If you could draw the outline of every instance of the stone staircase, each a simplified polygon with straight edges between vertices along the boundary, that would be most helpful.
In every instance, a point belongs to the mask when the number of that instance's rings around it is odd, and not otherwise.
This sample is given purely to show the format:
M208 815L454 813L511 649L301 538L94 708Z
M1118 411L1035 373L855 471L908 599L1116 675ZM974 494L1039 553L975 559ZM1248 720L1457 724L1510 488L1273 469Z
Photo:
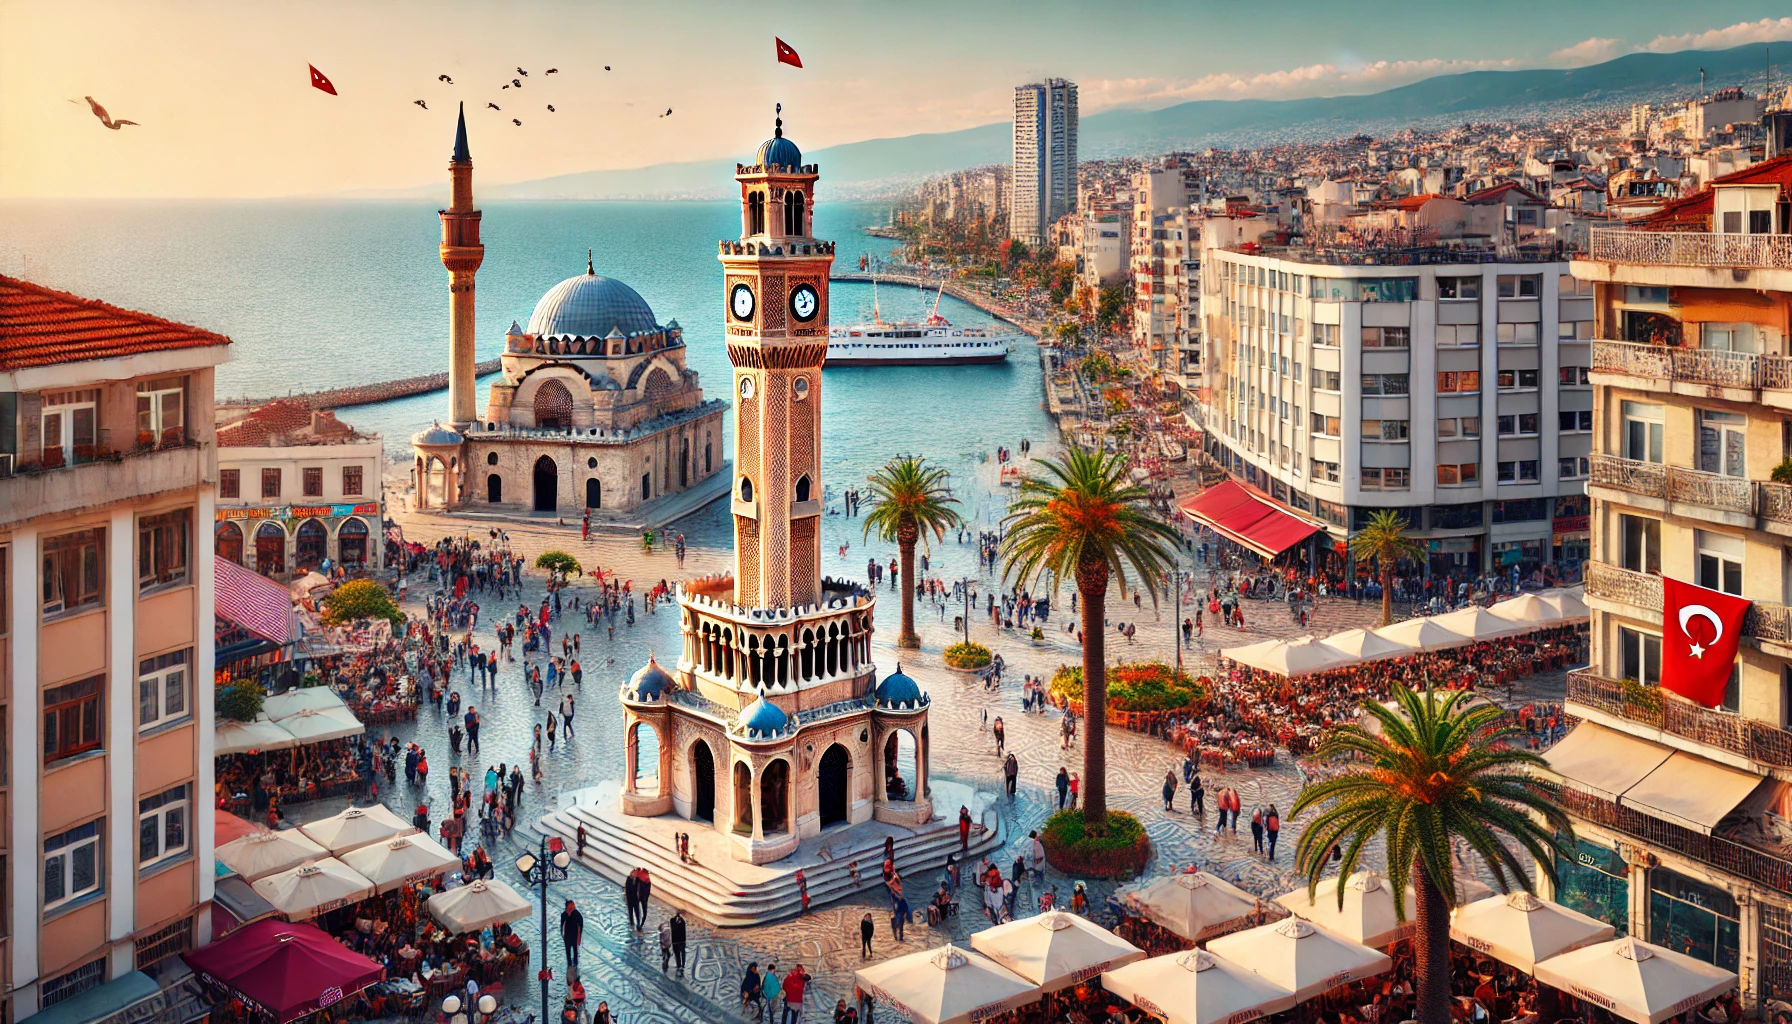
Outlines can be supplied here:
M718 927L743 927L787 918L802 913L802 900L794 873L804 871L812 908L862 891L882 888L881 865L884 836L893 835L897 871L905 880L905 893L913 909L920 910L932 895L948 855L960 853L955 812L919 829L870 823L832 830L805 840L797 853L769 865L752 865L725 858L726 840L682 819L631 819L616 810L614 783L575 795L536 822L536 831L561 838L575 852L578 825L586 828L585 854L574 860L619 885L637 866L649 869L653 896ZM999 849L1007 840L994 794L976 794L984 830L973 832L967 853L958 859L968 874L982 855ZM674 825L692 832L693 859L681 863L669 839ZM860 880L854 885L850 864L857 860ZM958 799L938 802L938 806L957 808ZM934 783L936 802L947 784Z

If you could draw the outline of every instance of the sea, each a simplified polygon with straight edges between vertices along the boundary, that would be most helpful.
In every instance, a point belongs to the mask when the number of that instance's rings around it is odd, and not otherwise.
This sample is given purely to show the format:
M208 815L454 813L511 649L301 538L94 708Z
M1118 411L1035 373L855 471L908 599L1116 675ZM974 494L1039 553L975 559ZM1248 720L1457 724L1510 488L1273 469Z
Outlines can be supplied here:
M437 206L426 201L119 201L0 201L0 272L220 332L234 339L231 361L218 370L217 397L266 397L438 372L447 368L448 297L446 272L439 263ZM731 397L722 326L724 296L716 241L739 236L739 206L723 202L557 202L499 202L482 207L485 259L477 281L478 358L496 357L512 321L526 325L537 299L557 282L585 272L588 248L597 273L622 280L643 295L662 324L675 318L684 329L688 361L710 397ZM847 368L823 370L823 487L836 496L896 454L919 454L951 471L967 517L989 529L999 519L1008 491L993 482L996 446L1051 445L1056 428L1046 413L1037 348L1027 338L1002 365ZM446 391L338 411L341 418L363 431L382 434L395 457L404 458L411 434L448 415ZM886 216L887 207L819 203L815 234L838 242L836 267L856 269L860 255L887 258L894 243L864 233ZM884 318L923 318L933 306L934 292L886 284L875 291ZM834 323L872 312L873 285L837 282L831 287ZM976 308L946 295L939 311L956 324L994 323Z

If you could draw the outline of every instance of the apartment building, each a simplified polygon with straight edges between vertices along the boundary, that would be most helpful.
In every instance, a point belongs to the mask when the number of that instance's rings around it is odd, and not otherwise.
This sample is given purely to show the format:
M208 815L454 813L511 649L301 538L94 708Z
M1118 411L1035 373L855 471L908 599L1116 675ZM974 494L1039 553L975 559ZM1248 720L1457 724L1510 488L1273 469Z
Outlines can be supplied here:
M1200 263L1205 378L1199 412L1209 452L1235 475L1293 509L1322 521L1334 541L1342 541L1381 509L1398 512L1424 546L1432 573L1463 575L1543 566L1578 567L1588 547L1584 488L1592 442L1593 395L1588 379L1593 300L1554 254L1466 247L1396 249L1350 245L1327 249L1297 249L1252 242L1229 244L1237 225L1213 217L1204 223Z
M1033 246L1042 245L1047 228L1075 207L1078 195L1077 169L1078 105L1076 84L1061 78L1016 87L1013 126L1013 170L1011 189L1010 237Z
M1186 261L1198 235L1198 212L1192 215L1188 207L1189 195L1183 170L1177 166L1145 170L1133 176L1134 205L1130 242L1130 268L1134 291L1132 333L1135 346L1158 366L1174 365L1175 354L1181 351L1182 305L1186 290L1183 275Z
M1585 576L1592 631L1589 669L1570 675L1566 709L1579 726L1548 755L1576 824L1578 857L1558 864L1564 878L1557 899L1609 919L1620 929L1740 972L1746 1004L1758 1012L1766 999L1792 1000L1792 539L1792 489L1780 467L1792 466L1792 223L1792 157L1782 157L1723 178L1624 228L1594 230L1589 255L1572 263L1574 278L1593 286L1594 445L1589 486L1594 548ZM1663 651L1690 642L1687 616L1663 614L1665 577L1751 600L1729 685L1715 706L1694 703L1663 687Z
M149 1000L177 1001L181 990L164 984L182 969L176 954L209 941L213 877L212 744L213 582L211 532L215 470L212 418L213 369L228 359L227 337L0 276L0 739L0 927L0 969L6 981L0 1017L14 1021L78 998L82 1019L97 1019Z

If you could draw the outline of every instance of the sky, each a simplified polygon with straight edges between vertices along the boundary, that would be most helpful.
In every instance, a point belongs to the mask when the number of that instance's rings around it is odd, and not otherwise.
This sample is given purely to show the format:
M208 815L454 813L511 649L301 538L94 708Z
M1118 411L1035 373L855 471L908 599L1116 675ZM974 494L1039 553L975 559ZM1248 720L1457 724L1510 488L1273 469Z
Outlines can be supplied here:
M1435 75L1471 70L1580 66L1641 50L1717 49L1755 41L1792 41L1785 1L1507 0L1493 6L1439 4L1434 0L1281 0L1267 5L1187 0L902 0L758 0L750 3L682 0L0 0L0 198L271 197L410 187L440 179L451 146L455 103L465 100L475 162L482 182L511 182L584 171L748 155L769 133L773 103L784 102L787 131L808 150L845 142L961 129L1009 119L1013 85L1054 75L1078 82L1083 115L1118 107L1157 108L1196 98L1281 98L1375 92ZM87 95L133 125L110 131L88 110ZM800 52L802 70L775 62L774 35ZM331 78L336 97L310 87L308 63Z

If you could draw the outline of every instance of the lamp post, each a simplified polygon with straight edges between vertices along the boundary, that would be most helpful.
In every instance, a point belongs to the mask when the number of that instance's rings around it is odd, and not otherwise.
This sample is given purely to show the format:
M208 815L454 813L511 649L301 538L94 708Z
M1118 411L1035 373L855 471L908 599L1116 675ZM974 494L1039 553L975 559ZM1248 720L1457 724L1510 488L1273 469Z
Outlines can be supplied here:
M1184 574L1179 561L1172 572L1173 585L1172 594L1173 615L1172 620L1172 630L1173 640L1176 651L1176 661L1175 665L1177 676L1180 677L1183 671L1183 658L1181 630L1181 622L1183 598L1182 589L1182 582Z
M970 610L972 601L971 594L971 587L979 581L970 577L964 577L959 580L957 584L960 590L963 604L962 627L964 643L969 644L970 640L969 633Z
M570 857L561 838L542 836L538 853L524 852L515 861L516 868L530 886L539 886L541 923L541 968L538 973L538 979L541 983L541 1024L549 1023L549 986L553 975L548 963L548 886L550 882L565 880L569 874Z

